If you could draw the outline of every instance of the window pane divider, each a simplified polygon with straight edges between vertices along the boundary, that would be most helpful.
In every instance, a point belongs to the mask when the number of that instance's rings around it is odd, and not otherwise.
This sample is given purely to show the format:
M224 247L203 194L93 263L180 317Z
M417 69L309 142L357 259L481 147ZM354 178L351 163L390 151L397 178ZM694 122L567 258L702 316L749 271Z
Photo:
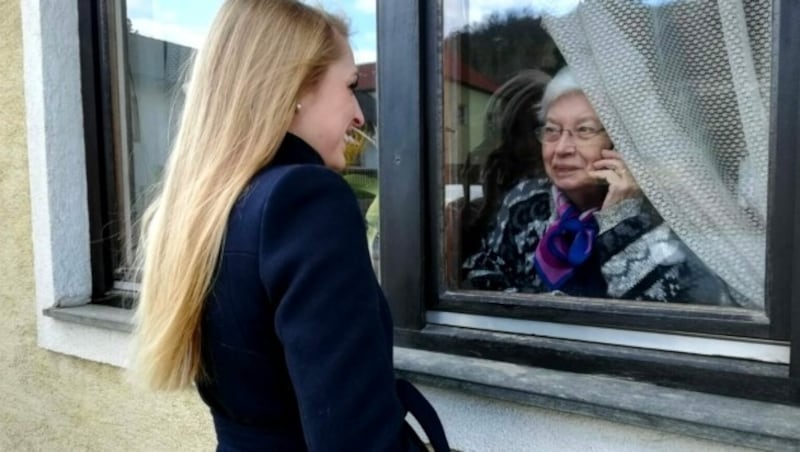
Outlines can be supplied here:
M585 298L548 294L526 294L496 293L485 291L444 291L433 309L448 311L495 316L505 316L519 319L538 320L599 326L696 333L714 335L742 336L766 339L770 337L770 320L763 312L737 308L723 308L715 306Z
M671 332L650 332L601 327L499 317L439 311L428 311L426 317L429 324L434 324L518 334L523 334L641 348L646 349L753 360L777 364L788 364L790 352L788 344L771 341L737 340L726 338L682 335Z

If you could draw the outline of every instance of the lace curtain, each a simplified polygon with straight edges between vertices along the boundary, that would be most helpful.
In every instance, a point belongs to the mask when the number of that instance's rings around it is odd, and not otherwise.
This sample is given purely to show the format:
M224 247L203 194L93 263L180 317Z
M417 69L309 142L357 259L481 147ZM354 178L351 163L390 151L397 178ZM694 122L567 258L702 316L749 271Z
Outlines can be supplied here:
M747 306L763 310L765 275L765 239L768 169L768 124L770 88L771 1L716 0L648 1L644 3L627 0L596 1L588 0L563 16L546 16L543 22L576 76L643 191L671 227L706 264L743 297Z

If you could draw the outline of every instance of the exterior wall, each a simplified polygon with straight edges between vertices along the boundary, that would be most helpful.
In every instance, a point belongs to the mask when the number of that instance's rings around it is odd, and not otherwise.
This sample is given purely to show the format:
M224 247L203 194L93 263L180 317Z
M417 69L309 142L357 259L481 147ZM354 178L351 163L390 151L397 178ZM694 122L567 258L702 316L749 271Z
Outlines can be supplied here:
M452 447L463 452L561 452L565 451L628 452L642 451L653 452L691 451L704 452L735 452L752 450L723 444L606 421L595 418L541 409L473 396L453 391L427 387L419 387L438 411L442 419Z
M69 130L76 116L74 75L67 70L56 71L63 78L49 80L29 64L62 64L74 70L76 53L61 52L57 44L73 39L76 28L74 5L79 0L0 0L0 127L0 304L4 311L0 326L0 450L115 450L136 451L213 450L213 428L207 411L193 391L167 394L140 392L125 382L122 368L73 356L120 364L124 359L125 334L60 322L40 316L42 307L53 306L62 295L70 293L75 280L81 281L89 267L83 248L88 246L87 238L65 251L57 248L72 229L76 238L86 236L80 215L65 223L63 198L52 199L52 190L69 199L85 197L85 182L81 184L77 165L55 165L50 150L65 146L73 153L63 156L83 162L81 147ZM626 451L635 450L724 450L720 446L688 438L577 416L536 409L432 388L423 388L440 412L455 448L465 451L570 450ZM26 49L47 53L26 55L23 71L23 40L21 16L26 21ZM27 45L29 39L39 39L43 30L51 37L39 47ZM52 38L62 28L66 41ZM65 179L59 179L61 172L76 171ZM73 100L64 102L58 96L67 93ZM80 283L74 293L86 290Z
M26 129L20 4L31 7L27 0L0 0L0 107L0 244L0 305L4 308L0 324L0 450L142 450L212 450L214 445L213 427L205 409L192 391L175 394L156 394L140 392L124 382L124 374L119 368L54 353L37 346L37 308L34 277L33 242L43 239L32 232L32 209L38 209L38 202L31 205ZM72 3L55 0L50 5L42 1L41 9ZM73 262L76 267L86 267L86 262Z

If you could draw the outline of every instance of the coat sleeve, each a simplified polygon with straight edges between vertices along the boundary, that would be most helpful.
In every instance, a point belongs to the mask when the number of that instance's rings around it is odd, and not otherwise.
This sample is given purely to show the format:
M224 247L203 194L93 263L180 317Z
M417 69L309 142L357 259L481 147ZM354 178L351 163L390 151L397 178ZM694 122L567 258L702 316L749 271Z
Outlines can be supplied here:
M613 298L670 302L683 302L724 306L740 306L743 300L695 255L654 211L644 199L628 199L609 212L602 211L595 215L600 225L600 233L597 240L597 245L601 263L601 271L607 284L608 295Z
M275 184L264 207L260 251L260 276L271 300L276 303L275 330L283 346L286 364L299 407L306 443L311 451L377 450L401 450L406 440L403 425L404 412L396 392L392 356L392 330L387 307L372 269L365 238L365 226L352 191L339 175L321 166L297 166L286 171Z

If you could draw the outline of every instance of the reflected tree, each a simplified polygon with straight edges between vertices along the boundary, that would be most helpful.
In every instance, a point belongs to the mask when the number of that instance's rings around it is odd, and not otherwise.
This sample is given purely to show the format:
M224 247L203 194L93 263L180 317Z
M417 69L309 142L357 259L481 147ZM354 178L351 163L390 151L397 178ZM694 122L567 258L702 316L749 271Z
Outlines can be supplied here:
M547 32L543 29L540 18L527 9L522 9L490 14L484 21L469 25L449 35L445 43L446 48L457 49L462 61L500 85L524 69L539 69L552 75L566 63Z

